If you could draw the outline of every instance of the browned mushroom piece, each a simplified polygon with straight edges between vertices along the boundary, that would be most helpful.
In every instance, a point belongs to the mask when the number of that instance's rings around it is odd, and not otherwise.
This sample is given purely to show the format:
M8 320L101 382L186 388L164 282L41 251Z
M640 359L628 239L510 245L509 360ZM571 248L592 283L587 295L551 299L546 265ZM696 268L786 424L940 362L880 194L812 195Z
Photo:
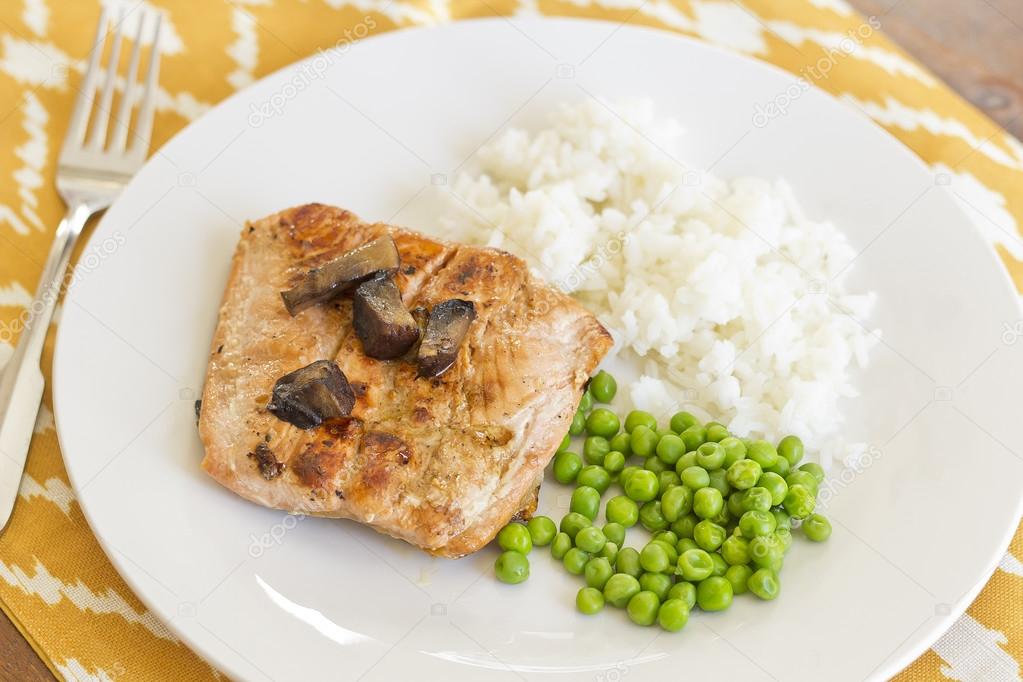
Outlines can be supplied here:
M319 360L280 378L275 384L267 409L278 418L303 429L313 428L326 420L349 415L355 403L354 391L340 368L332 360Z
M357 287L353 299L353 326L367 356L379 359L392 359L402 356L419 340L420 330L416 321L403 304L400 291L390 275L379 273Z
M387 235L366 243L319 267L309 271L297 286L287 291L281 292L285 307L292 316L311 306L331 300L344 291L378 273L395 274L399 265L399 257L397 248L391 236Z
M474 303L460 299L449 299L433 307L430 311L425 332L421 341L417 360L418 368L417 372L419 377L436 377L448 370L457 358L458 351L470 326L476 315Z

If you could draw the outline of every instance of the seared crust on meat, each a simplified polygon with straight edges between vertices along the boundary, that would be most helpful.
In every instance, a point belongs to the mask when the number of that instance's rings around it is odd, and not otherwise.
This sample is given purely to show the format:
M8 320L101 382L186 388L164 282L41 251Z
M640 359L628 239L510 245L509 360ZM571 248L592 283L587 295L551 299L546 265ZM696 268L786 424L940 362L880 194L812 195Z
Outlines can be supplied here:
M202 466L217 481L247 499L266 506L321 516L351 518L441 556L457 557L480 549L524 506L535 508L535 491L543 471L568 428L587 379L611 345L610 335L591 314L569 297L534 277L521 259L499 250L446 243L388 225L364 223L344 209L314 204L289 209L246 225L237 248L212 345L199 426L206 453ZM388 232L395 240L402 262L395 279L406 307L431 306L454 297L473 301L477 313L453 366L438 378L417 378L415 362L367 358L353 330L351 299L346 297L289 316L278 293L292 287L307 270ZM274 383L283 375L319 359L334 359L352 384L357 400L351 415L305 431L277 419L265 409Z

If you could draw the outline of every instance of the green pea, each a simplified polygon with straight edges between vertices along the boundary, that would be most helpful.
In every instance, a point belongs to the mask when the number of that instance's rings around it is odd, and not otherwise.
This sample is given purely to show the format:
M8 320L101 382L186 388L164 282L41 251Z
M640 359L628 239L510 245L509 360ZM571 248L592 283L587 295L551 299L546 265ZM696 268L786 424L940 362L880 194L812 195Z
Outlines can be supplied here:
M781 528L777 528L774 535L782 545L783 553L787 553L792 543L792 535L790 529Z
M570 503L570 511L581 514L591 520L595 519L599 511L601 497L599 492L594 488L587 486L579 486L573 492Z
M808 462L801 465L797 470L809 473L815 478L819 485L825 479L825 473L823 469L819 464L812 462Z
M709 474L706 470L699 466L691 466L681 472L680 477L683 484L695 491L703 488L709 486L710 480Z
M617 383L614 377L608 372L601 370L597 375L592 378L589 383L589 391L597 401L604 403L610 403L615 397L617 390Z
M721 526L708 520L703 520L698 523L694 529L694 540L700 548L708 552L715 551L721 546L728 535L727 531Z
M804 446L801 440L797 436L789 435L784 438L779 442L778 449L778 454L785 458L791 467L795 467L801 460L804 454Z
M679 556L690 549L695 549L700 548L692 538L680 538L676 544L676 551Z
M652 542L646 545L640 552L640 564L643 569L648 572L663 572L669 569L670 563L668 554L660 544Z
M684 454L676 463L675 468L676 472L680 474L687 468L693 466L697 466L696 457L696 451L692 451Z
M668 591L668 600L677 599L683 602L690 609L694 608L696 601L696 589L693 583L683 581L679 581Z
M729 565L718 552L712 552L710 554L714 567L711 575L720 577L724 576Z
M553 558L559 561L563 559L568 550L573 547L573 542L571 537L565 532L559 532L555 537L551 544L551 553Z
M765 488L758 485L747 490L743 500L743 505L744 511L769 511L773 503L772 493Z
M669 599L662 603L658 611L657 620L662 629L671 632L677 632L683 629L688 621L690 610L689 606L683 601L679 599Z
M639 520L641 525L649 531L654 532L660 530L667 529L670 525L668 521L664 518L660 501L655 500L644 503L640 508Z
M766 600L772 600L776 598L780 592L780 583L775 572L766 568L760 568L751 575L747 582L748 590L761 599Z
M761 476L757 483L757 487L767 490L771 499L771 506L782 505L788 486L783 477L777 473L765 471Z
M563 452L568 450L571 445L571 437L567 432L557 449L557 453Z
M524 554L514 551L504 551L495 562L495 576L502 582L510 584L518 584L528 579L530 570L528 559Z
M749 566L736 564L729 567L724 576L731 584L734 595L742 595L748 591L748 582L754 571Z
M671 524L671 530L677 534L680 538L692 538L695 526L700 522L700 518L689 512Z
M618 416L613 412L606 408L596 408L588 415L585 426L588 433L610 439L620 431L620 424Z
M725 459L721 467L726 469L736 462L746 457L746 447L744 443L737 438L729 436L718 443L725 450Z
M791 485L785 497L783 504L785 510L793 519L803 519L808 517L813 511L815 507L815 500L813 494L804 486L800 484Z
M714 568L714 564L708 552L701 549L692 549L680 554L677 564L677 574L682 576L684 580L695 583L703 580L711 576Z
M604 525L602 531L606 539L620 548L623 544L626 536L626 529L624 525L613 521Z
M589 526L581 529L575 537L575 543L578 548L588 553L593 554L602 550L607 540L601 530L593 526Z
M603 468L611 474L619 473L625 468L626 456L621 452L613 450L606 454L602 463Z
M777 508L770 511L776 520L776 525L777 529L791 530L791 517L783 509Z
M572 420L568 433L572 436L577 436L582 434L585 430L586 416L583 411L577 410Z
M591 410L593 406L593 397L591 393L587 390L583 392L578 408L578 410L583 412L587 412Z
M609 441L605 438L601 436L589 436L584 440L583 451L583 457L588 464L602 465L605 457L611 450Z
M824 542L832 535L832 527L829 521L823 516L819 514L809 514L801 524L801 528L805 536L810 540L816 542Z
M731 565L741 565L748 564L751 560L748 540L744 537L730 535L723 543L720 549L720 553L725 562Z
M577 535L582 529L591 525L591 519L577 512L568 512L562 519L560 525L560 531L567 534L574 542Z
M661 497L662 512L666 520L673 523L683 516L687 514L692 510L693 500L693 494L691 489L683 484L668 488Z
M618 545L611 541L608 541L598 555L599 556L605 558L613 565L616 563L618 554L620 550Z
M721 512L724 506L724 501L720 491L711 487L706 487L696 490L694 495L692 507L694 513L702 519L707 519L712 518Z
M614 573L610 562L608 559L600 557L590 558L585 565L583 573L586 584L590 587L602 590L607 582Z
M565 451L557 454L554 459L553 466L553 470L555 478L558 482L566 485L574 483L582 467L582 460L579 455L569 451Z
M652 534L651 541L661 541L673 546L677 543L678 539L677 535L672 530L661 530Z
M609 443L612 451L617 451L623 454L626 458L632 454L631 447L631 436L628 432L622 431L610 439Z
M659 439L653 428L642 424L637 426L630 434L630 446L633 454L643 457L648 457L654 454L657 443Z
M655 455L651 455L644 460L644 469L659 475L663 472L668 470L668 465L666 464Z
M686 451L691 451L695 450L706 441L706 430L703 426L695 425L687 428L679 434L685 445Z
M673 580L670 575L663 573L656 573L648 572L642 574L639 579L641 590L654 592L660 601L666 599L669 592L673 584Z
M557 533L557 527L551 518L544 516L534 516L527 522L527 528L534 546L545 546L551 543Z
M748 491L743 490L741 491L734 491L728 496L727 503L727 508L732 515L739 518L745 511L744 502Z
M616 568L618 573L624 573L632 576L637 577L642 573L642 568L639 561L639 552L633 548L629 547L624 547L619 551L616 562Z
M666 491L672 487L681 487L681 482L678 474L670 470L661 472L658 476L659 490L662 495Z
M722 507L718 514L709 518L709 520L719 525L725 526L731 523L732 517L728 510L726 505L722 504Z
M686 451L685 445L679 436L673 434L669 434L661 437L656 446L656 453L659 459L668 465L674 466L677 461Z
M774 532L776 525L776 521L774 517L771 513L763 511L747 511L739 518L739 528L745 538L751 538L768 535Z
M605 602L604 596L600 590L593 587L584 587L577 592L576 602L577 608L582 614L591 615L598 613L604 608Z
M784 556L784 546L780 540L773 534L772 535L755 537L750 540L749 546L751 562L756 565L763 568L768 568L777 572L781 567Z
M635 501L624 495L620 495L612 498L607 503L605 509L605 515L608 521L620 524L626 528L632 527L638 522L639 516L639 507Z
M637 466L633 465L629 465L624 468L620 474L618 481L620 485L624 488L625 483L631 476L634 472L642 469L642 467Z
M647 626L651 625L655 622L660 605L660 601L655 593L648 591L640 591L629 600L627 607L627 612L630 619L638 625Z
M742 491L754 487L762 474L762 467L755 461L748 459L743 459L732 464L727 471L727 480L732 487Z
M707 434L706 438L708 442L713 442L717 443L731 436L730 435L726 427L720 423L714 422L710 422L705 425L707 430Z
M510 523L503 528L497 535L498 544L502 550L519 552L524 555L529 553L532 548L532 540L529 532L526 526L520 523Z
M774 473L784 478L790 473L791 466L786 458L779 456L775 464L763 470L766 472Z
M696 589L697 603L703 611L721 611L726 609L731 605L733 598L733 591L731 583L723 577L717 576L712 576L698 583Z
M696 460L698 465L709 471L721 468L725 459L725 451L717 442L706 442L698 447L696 451Z
M620 572L613 575L604 586L603 593L606 602L617 608L623 608L628 604L632 597L639 593L642 589L636 576Z
M814 498L817 495L819 487L817 480L810 472L800 470L796 470L790 472L786 479L786 483L790 488L796 485L802 485Z
M585 551L577 547L572 547L565 555L562 560L564 566L568 572L574 575L581 575L590 557Z
M655 499L659 491L659 482L656 474L650 471L644 470L640 470L633 473L624 484L624 489L625 493L629 498L639 502L647 502Z
M690 427L699 425L699 421L695 416L688 412L683 411L677 413L670 418L670 429L676 433L681 433Z
M727 474L726 470L720 468L709 472L709 486L719 491L724 498L731 494L732 489L727 480Z
M747 458L756 462L763 468L771 466L778 460L778 454L774 445L768 441L764 440L754 440L747 449Z
M577 484L591 487L597 490L601 495L607 490L611 483L611 476L604 468L598 465L587 465L580 470L576 480Z
M631 434L640 425L652 430L657 428L657 422L655 417L648 412L637 410L633 410L628 413L625 422L625 431Z

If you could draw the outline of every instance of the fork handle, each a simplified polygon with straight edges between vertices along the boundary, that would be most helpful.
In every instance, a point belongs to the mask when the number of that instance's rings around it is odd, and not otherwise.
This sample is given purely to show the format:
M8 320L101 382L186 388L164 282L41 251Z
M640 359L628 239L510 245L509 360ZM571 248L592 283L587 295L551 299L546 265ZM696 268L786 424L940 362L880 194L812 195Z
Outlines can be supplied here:
M0 377L0 529L7 525L16 499L45 384L40 365L41 354L46 335L61 289L72 251L90 215L96 211L96 207L88 202L77 202L71 205L59 225L34 299L25 316L25 324L14 352Z

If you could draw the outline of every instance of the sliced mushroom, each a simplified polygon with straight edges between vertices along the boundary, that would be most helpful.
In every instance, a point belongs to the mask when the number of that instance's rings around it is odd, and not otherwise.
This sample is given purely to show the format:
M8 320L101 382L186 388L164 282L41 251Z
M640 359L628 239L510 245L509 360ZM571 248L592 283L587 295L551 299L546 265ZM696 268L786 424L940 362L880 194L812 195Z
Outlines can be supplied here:
M280 419L303 429L313 428L326 420L349 415L355 403L355 395L345 375L332 360L319 360L284 376L275 383L271 399L267 406L268 410Z
M448 370L455 362L460 347L476 314L474 303L460 299L449 299L433 307L430 311L425 332L422 338L418 354L418 377L436 377Z
M391 359L399 357L408 351L419 338L420 330L416 321L403 304L400 291L390 275L379 273L357 287L353 300L353 323L356 334L362 343L365 354L376 359Z
M286 308L292 316L313 305L331 300L344 291L377 273L381 272L392 274L397 271L399 264L399 255L395 244L391 236L386 235L356 248L333 260L317 268L310 270L296 287L280 293Z

